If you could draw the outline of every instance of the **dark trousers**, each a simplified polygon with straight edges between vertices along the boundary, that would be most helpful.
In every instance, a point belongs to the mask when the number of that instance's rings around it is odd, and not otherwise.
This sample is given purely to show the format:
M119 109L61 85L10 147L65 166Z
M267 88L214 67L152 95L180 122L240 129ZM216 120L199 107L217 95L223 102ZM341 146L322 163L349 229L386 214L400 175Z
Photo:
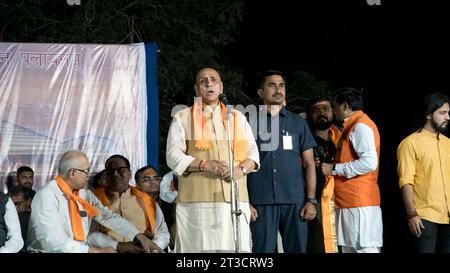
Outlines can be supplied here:
M423 253L450 253L450 224L438 224L422 219L422 223L425 228L421 230L422 233L420 237L413 237L413 246L416 252Z
M307 249L307 253L325 253L324 237L323 233L322 218L321 204L319 199L319 203L316 207L317 214L316 218L312 221L308 221L308 228Z
M253 244L252 252L257 253L275 253L276 251L278 230L279 229L282 239L284 253L306 253L307 233L307 226L306 222L302 222L299 215L302 206L299 204L284 204L282 205L258 205L254 206L258 213L258 219L250 224Z

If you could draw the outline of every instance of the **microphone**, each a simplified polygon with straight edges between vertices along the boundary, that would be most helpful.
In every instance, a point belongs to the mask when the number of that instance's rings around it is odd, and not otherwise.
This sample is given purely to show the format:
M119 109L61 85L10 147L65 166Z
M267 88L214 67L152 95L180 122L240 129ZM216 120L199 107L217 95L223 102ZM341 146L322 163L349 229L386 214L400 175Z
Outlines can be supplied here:
M224 95L223 93L219 95L219 100L226 105L232 105L228 100L225 94Z

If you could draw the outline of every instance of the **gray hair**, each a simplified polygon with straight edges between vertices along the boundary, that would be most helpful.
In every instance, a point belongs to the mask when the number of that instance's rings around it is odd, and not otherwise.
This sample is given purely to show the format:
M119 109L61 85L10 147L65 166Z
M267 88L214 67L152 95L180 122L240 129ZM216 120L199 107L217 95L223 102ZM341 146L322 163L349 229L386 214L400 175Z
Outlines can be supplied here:
M61 174L66 174L70 169L75 168L81 157L83 157L87 159L87 156L82 151L76 150L72 150L74 151L68 151L63 154L59 162L58 167L58 173Z

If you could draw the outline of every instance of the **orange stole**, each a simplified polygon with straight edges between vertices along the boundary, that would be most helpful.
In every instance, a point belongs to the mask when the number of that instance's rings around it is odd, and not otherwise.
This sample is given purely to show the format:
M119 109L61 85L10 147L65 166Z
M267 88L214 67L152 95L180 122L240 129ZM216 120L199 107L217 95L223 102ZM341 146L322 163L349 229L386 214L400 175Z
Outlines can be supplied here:
M321 204L322 214L322 224L324 239L325 253L338 253L337 239L335 218L334 201L334 176L327 176L324 188L322 192Z
M80 241L85 241L86 237L84 232L82 220L80 214L79 208L78 207L77 202L79 202L85 210L86 214L91 217L95 216L97 213L97 209L85 200L79 197L79 190L77 190L75 194L72 193L72 189L69 186L63 179L59 174L55 179L55 180L61 191L69 197L69 206L70 218L72 229L74 235L74 239Z
M334 176L326 176L325 185L322 192L321 204L322 214L322 226L323 230L324 240L325 253L337 253L338 251L337 241L336 226L335 218L334 195ZM329 135L336 147L341 136L341 132L333 124L329 131Z
M149 232L153 238L155 234L156 220L156 205L154 200L147 194L136 188L136 187L131 186L131 194L136 196L144 205L146 217L147 232ZM98 187L95 191L95 195L97 196L104 206L108 207L110 206L110 202L107 196L106 197L105 187Z
M194 103L192 110L192 115L194 130L195 148L202 150L209 150L212 145L212 141L206 137L209 135L206 124L207 123L206 118L203 114L202 103L201 98L197 98ZM239 124L237 112L234 112L233 119L235 124L230 124L230 135L233 135L233 153L235 161L242 161L246 159L247 155L247 147L248 143L242 131L245 127L241 124ZM220 102L219 105L221 109L222 121L226 130L227 109L224 103Z

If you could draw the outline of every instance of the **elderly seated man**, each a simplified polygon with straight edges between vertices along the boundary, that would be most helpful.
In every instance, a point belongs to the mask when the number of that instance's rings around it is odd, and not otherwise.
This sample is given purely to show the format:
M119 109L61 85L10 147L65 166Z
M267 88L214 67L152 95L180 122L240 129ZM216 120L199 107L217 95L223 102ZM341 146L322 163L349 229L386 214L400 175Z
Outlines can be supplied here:
M153 244L145 234L139 232L135 225L105 207L101 203L90 190L86 189L88 181L90 164L86 155L80 151L71 151L64 153L58 164L58 176L40 189L36 194L33 200L27 238L28 250L39 252L96 253L116 253L116 248L109 246L103 241L88 241L90 226L92 219L127 238L135 244L128 242L126 247L135 250L141 249L151 253Z

